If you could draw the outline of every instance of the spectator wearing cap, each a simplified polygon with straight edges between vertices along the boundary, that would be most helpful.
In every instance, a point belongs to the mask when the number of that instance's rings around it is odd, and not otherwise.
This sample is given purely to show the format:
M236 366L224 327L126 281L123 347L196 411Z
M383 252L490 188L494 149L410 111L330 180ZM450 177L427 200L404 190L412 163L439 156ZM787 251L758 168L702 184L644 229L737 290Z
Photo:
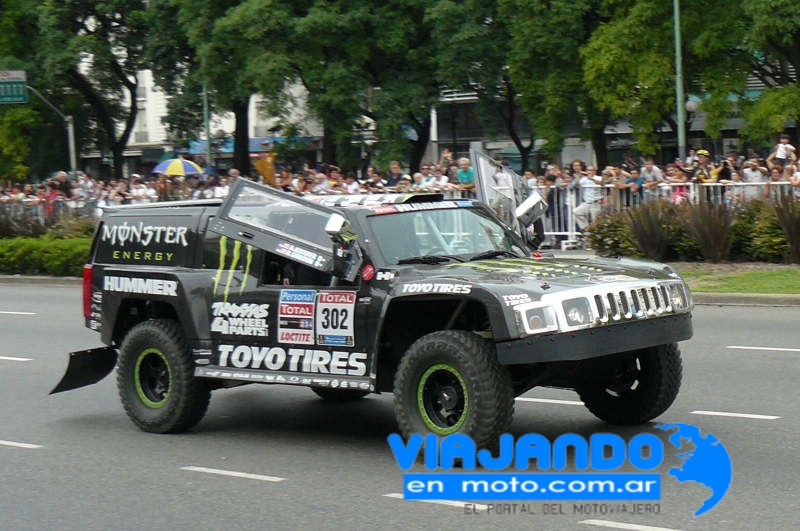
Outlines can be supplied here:
M710 162L710 154L706 149L701 149L696 152L698 160L696 165L682 168L683 171L695 182L710 183L714 183L713 168Z
M397 184L396 189L397 192L404 193L411 191L412 187L412 177L407 174L403 174Z

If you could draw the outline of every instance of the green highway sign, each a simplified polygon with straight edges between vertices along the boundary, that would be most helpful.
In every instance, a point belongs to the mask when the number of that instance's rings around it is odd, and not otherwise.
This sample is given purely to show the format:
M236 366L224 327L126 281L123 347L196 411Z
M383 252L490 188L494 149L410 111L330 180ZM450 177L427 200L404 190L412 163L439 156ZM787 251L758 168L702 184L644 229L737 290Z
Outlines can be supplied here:
M0 104L9 103L25 103L29 102L26 79L26 72L18 70L0 70Z

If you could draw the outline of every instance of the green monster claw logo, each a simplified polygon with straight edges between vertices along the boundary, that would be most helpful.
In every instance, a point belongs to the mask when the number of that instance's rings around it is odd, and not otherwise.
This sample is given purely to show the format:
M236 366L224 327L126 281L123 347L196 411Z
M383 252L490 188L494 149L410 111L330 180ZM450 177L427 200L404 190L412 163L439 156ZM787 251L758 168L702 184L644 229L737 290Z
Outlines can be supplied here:
M557 278L569 276L575 276L588 273L597 273L605 271L601 268L580 264L568 264L555 262L536 262L532 260L524 259L506 259L480 263L476 262L455 263L447 267L469 267L474 269L514 273L523 273L534 274L541 278Z
M226 267L228 246L228 237L222 236L219 241L219 265L214 277L212 296L216 296L220 284ZM232 258L230 266L227 270L228 273L223 292L223 301L227 303L233 277L241 256L241 242L234 240L233 243ZM253 247L247 243L246 247L247 253L243 278L239 292L241 294L245 290L252 262L253 254Z

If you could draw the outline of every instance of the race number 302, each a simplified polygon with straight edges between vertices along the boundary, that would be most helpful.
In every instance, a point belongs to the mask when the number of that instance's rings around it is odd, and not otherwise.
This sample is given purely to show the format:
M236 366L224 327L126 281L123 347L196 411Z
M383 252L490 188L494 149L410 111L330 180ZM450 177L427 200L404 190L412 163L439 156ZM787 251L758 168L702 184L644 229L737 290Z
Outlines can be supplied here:
M320 291L317 296L316 313L316 336L318 345L337 346L354 346L354 314L356 298L356 293L348 291Z

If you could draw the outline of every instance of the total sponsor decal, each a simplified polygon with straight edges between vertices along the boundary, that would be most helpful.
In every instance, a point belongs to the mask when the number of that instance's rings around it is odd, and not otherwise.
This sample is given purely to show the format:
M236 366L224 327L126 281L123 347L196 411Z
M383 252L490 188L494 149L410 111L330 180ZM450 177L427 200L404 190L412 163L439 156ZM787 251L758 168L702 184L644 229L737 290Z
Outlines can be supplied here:
M402 289L402 293L435 293L458 294L470 294L472 286L468 284L434 283L413 283L403 285Z
M357 352L333 351L314 349L251 346L247 345L223 345L218 345L219 367L233 367L241 369L249 369L305 373L310 374L325 374L349 376L365 376L367 372L367 353Z
M269 304L261 304L245 303L239 304L223 302L214 302L212 306L212 314L214 318L211 324L211 331L226 335L267 337L269 333L267 318L269 314Z
M104 291L169 296L177 296L177 290L178 282L170 280L137 278L131 277L106 276L104 279Z
M356 298L356 293L351 291L320 291L317 296L316 313L316 337L318 345L337 346L354 346L354 314Z
M117 225L104 224L101 236L101 241L122 247L129 243L146 247L153 243L179 245L187 247L188 243L186 238L188 227L163 225L146 225L142 222L129 224L127 221Z
M503 301L505 306L517 306L517 305L531 302L530 294L515 294L511 295L502 295Z
M325 257L316 253L286 242L281 242L275 249L276 252L313 267L322 267L325 262Z
M278 311L278 342L294 344L314 344L314 321L316 292L312 290L281 290Z

